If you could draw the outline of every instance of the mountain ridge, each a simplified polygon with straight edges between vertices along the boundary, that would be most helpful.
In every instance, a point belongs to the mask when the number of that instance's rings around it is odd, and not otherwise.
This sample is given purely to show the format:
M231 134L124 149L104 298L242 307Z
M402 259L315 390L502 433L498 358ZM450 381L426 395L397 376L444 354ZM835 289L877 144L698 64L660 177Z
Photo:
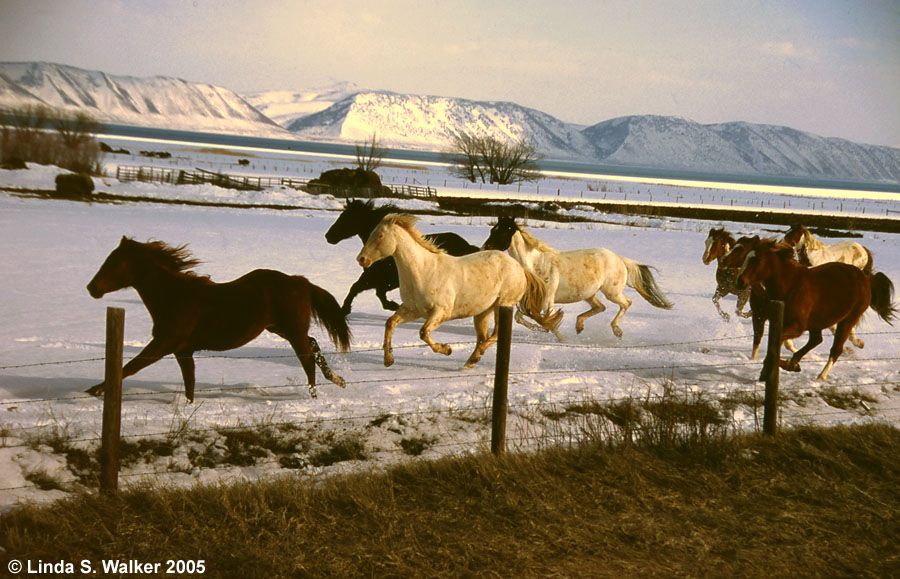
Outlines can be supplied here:
M697 172L825 178L879 182L900 182L900 148L863 144L832 137L823 137L784 126L736 122L703 124L679 117L652 115L628 115L586 126L565 122L547 113L505 101L478 101L454 97L419 95L361 89L351 82L305 91L264 91L242 95L223 87L161 76L149 77L118 76L51 62L0 63L0 109L41 104L69 111L84 110L101 121L169 129L227 132L250 135L358 144L375 133L385 147L447 151L458 134L469 134L515 140L528 138L546 158Z

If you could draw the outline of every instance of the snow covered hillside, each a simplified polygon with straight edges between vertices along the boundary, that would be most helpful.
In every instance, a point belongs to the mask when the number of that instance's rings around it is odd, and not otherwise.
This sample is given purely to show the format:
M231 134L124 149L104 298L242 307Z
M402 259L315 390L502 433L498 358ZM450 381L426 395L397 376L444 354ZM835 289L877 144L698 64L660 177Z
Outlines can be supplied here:
M531 140L545 156L552 158L589 158L590 144L579 132L575 126L561 121L545 113L507 102L482 102L455 98L399 94L387 92L364 92L349 96L321 112L301 118L287 125L287 129L304 139L358 142L375 133L386 145L441 150L446 150L456 136L463 134L493 137L502 140Z
M765 175L895 183L900 187L900 148L870 146L835 138L826 138L784 127L737 122L709 125L672 117L638 115L604 121L586 128L511 102L475 101L458 98L362 90L349 82L314 90L256 92L242 97L225 88L164 77L143 78L120 76L49 63L0 63L0 110L31 104L43 104L68 110L83 110L102 121L152 127L349 143L355 144L375 133L389 147L445 151L459 134L488 135L503 139L529 139L545 158L716 174Z
M798 176L895 182L900 181L900 149L857 144L843 139L825 138L786 127L738 122L706 125L679 118L644 115L617 118L585 128L582 133L596 149L595 159L612 164L664 167L691 171Z
M175 129L223 131L245 134L285 135L278 125L262 114L236 93L226 88L165 77L144 78L110 75L102 72L85 70L70 66L48 63L0 63L0 109L13 109L29 105L44 105L69 111L83 111L100 121Z
M284 128L299 118L319 112L353 94L361 92L360 87L354 83L344 82L316 89L297 91L281 90L256 92L242 94L243 98L267 117Z

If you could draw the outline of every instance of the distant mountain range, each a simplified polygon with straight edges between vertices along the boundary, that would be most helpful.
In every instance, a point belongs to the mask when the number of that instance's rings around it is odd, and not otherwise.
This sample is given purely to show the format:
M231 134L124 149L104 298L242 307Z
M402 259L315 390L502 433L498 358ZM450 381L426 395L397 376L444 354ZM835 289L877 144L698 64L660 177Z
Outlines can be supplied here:
M16 108L28 104L43 104L60 109L85 111L101 121L173 129L227 132L308 140L357 143L375 133L386 147L445 151L454 136L465 133L509 139L530 139L545 157L617 165L731 174L758 174L881 182L900 182L900 148L867 145L836 138L826 138L782 126L745 123L700 124L683 118L643 115L615 118L587 127L565 122L543 112L508 102L490 102L365 90L349 82L317 90L260 92L240 95L226 88L165 77L144 78L119 76L50 63L0 63L0 109Z

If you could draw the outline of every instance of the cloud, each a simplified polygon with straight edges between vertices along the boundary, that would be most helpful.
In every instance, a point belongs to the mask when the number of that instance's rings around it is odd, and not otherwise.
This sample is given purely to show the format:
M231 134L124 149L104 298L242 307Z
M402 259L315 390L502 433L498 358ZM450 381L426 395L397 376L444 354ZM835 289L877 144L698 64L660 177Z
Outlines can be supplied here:
M801 47L790 41L773 42L771 41L762 44L760 48L762 53L771 56L796 60L816 61L818 60L814 52L810 48Z

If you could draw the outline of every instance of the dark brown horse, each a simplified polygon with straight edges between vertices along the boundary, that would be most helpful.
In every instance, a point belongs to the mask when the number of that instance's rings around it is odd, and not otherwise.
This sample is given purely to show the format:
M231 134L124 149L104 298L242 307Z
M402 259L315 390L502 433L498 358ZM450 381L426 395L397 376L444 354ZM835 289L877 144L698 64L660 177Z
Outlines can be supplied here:
M751 317L752 313L742 311L750 298L751 292L749 288L740 292L736 287L736 280L739 266L731 266L727 267L723 265L723 258L734 246L736 242L735 238L723 228L719 229L711 228L705 243L705 248L702 260L705 265L709 265L713 260L717 261L716 277L717 285L712 300L722 318L727 321L730 319L728 314L721 309L720 299L731 294L737 296L736 312L740 316L746 318Z
M748 287L759 284L764 288L768 299L784 301L783 339L796 338L809 331L809 342L792 355L789 361L779 361L783 369L800 372L799 362L804 355L823 341L822 330L834 326L834 338L827 363L817 378L824 382L831 368L843 351L844 344L866 310L870 307L886 322L891 323L897 313L893 301L893 283L882 273L867 273L854 266L843 263L832 262L811 268L804 267L793 258L794 253L791 245L764 238L747 256L738 277L739 287ZM770 362L767 357L760 379L768 374Z
M195 381L193 353L200 350L222 351L240 347L267 330L284 338L291 344L306 373L311 395L315 396L315 367L317 363L326 378L344 388L344 380L332 372L326 363L315 340L307 335L311 316L322 326L340 351L349 351L351 335L346 319L332 295L301 276L291 276L275 270L257 269L231 282L217 283L190 270L200 262L190 255L185 246L172 247L160 241L141 243L123 236L118 247L112 251L86 288L92 297L99 298L107 293L134 286L153 319L152 339L139 355L123 366L123 378L132 375L169 354L174 354L182 372L186 397L193 402ZM101 383L88 390L91 395L101 395L105 384Z

